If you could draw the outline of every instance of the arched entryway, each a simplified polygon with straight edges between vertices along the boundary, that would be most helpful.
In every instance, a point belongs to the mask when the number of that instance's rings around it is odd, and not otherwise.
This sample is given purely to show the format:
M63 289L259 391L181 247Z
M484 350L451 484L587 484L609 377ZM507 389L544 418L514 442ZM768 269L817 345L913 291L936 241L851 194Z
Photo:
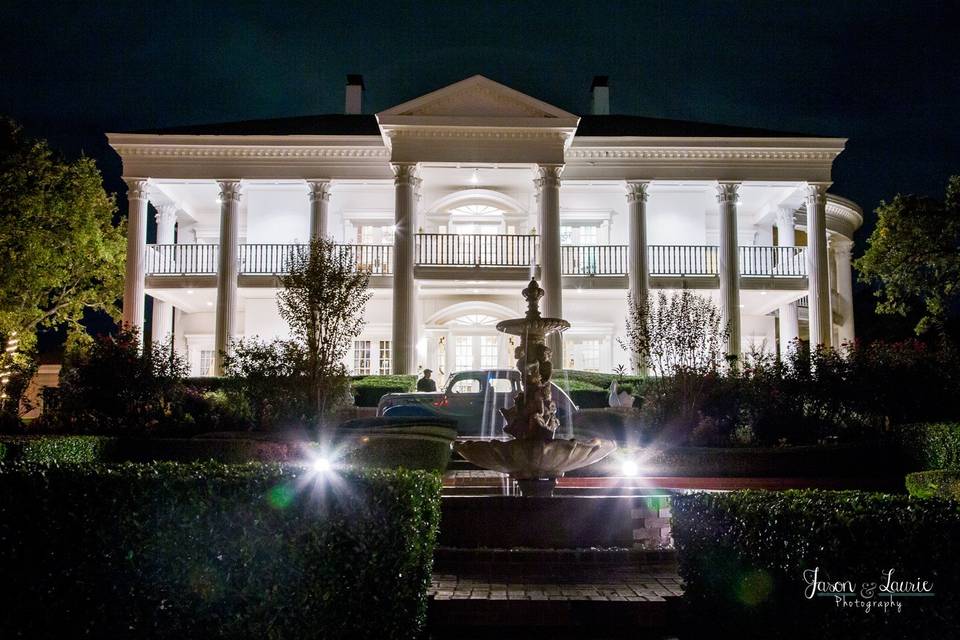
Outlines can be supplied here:
M496 325L499 321L517 316L517 312L501 305L487 302L468 302L451 305L432 316L425 324L425 333L427 340L427 366L436 372L438 380L444 380L453 373L460 371L483 369L511 368L513 364L514 339L496 331Z

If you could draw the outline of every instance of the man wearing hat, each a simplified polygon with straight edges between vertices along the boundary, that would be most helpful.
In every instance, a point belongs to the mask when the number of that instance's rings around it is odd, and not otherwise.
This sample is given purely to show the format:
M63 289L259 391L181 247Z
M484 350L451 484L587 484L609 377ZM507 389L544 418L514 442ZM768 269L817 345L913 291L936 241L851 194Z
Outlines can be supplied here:
M417 392L436 392L437 390L436 382L431 378L432 370L428 369L423 369L423 377L418 380L416 388Z

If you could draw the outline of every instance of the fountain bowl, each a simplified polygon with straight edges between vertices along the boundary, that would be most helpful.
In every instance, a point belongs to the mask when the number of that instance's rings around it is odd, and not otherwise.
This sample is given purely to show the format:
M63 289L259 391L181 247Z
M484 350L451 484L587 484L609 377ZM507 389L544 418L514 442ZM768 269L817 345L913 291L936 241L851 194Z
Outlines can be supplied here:
M540 334L547 335L570 328L570 322L559 318L516 318L499 322L496 326L497 330L503 333L520 336Z
M618 447L615 441L595 439L588 440L560 439L549 440L526 439L505 440L461 441L454 445L455 451L468 461L480 467L509 474L511 478L520 481L553 479L563 476L566 472L593 464L610 454Z

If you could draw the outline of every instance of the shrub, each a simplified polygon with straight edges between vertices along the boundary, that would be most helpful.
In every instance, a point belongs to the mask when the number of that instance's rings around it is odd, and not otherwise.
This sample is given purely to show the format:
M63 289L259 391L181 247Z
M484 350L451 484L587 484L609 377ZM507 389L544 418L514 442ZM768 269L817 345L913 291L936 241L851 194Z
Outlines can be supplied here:
M932 470L908 474L905 480L906 488L910 495L920 498L927 498L936 497L954 500L960 500L960 470Z
M290 340L277 340L265 342L257 338L233 341L229 354L224 360L224 374L229 386L219 391L229 405L246 405L253 428L260 430L268 430L279 427L301 427L311 423L315 411L311 404L306 378L305 353L300 343Z
M777 492L747 491L677 495L672 498L673 533L690 621L699 620L705 628L737 628L740 637L813 637L930 638L951 636L960 612L960 600L955 597L960 584L960 556L954 541L960 533L960 507L954 502L858 492L806 491ZM806 580L816 568L822 581L884 582L883 571L895 570L894 580L928 580L934 584L935 598L903 598L902 613L837 607L833 597L805 598ZM885 598L875 593L876 602Z
M16 460L47 463L87 463L104 461L115 453L115 439L96 436L39 436L32 437L9 438L0 444L4 449L0 454L0 460Z
M413 375L371 375L367 376L354 376L351 380L351 388L356 406L365 407L373 407L377 406L382 396L388 393L406 393L415 391L417 377Z
M910 468L921 470L944 469L960 469L960 423L911 424L901 430L900 437L905 457Z
M61 375L56 411L45 417L56 429L73 432L115 435L132 431L143 432L158 431L182 421L183 380L186 366L182 358L171 352L169 345L155 344L152 349L141 350L139 332L124 329L111 336L99 336L86 353L72 353Z
M6 583L12 586L0 611L0 626L13 637L60 638L66 628L75 636L120 637L262 637L413 638L424 621L433 550L439 518L439 479L435 475L409 471L350 473L330 482L309 476L301 467L255 464L239 465L158 463L146 465L0 465L0 559Z

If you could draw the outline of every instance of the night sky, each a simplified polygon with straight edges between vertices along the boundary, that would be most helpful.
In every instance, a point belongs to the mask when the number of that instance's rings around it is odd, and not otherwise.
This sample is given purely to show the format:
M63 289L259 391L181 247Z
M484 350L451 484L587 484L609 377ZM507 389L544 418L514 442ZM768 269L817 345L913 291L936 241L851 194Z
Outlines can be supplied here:
M70 157L82 151L98 159L109 190L122 191L119 160L107 147L103 132L249 119L342 112L345 74L362 73L366 81L365 112L372 113L478 73L573 112L588 113L590 80L594 74L610 75L611 112L721 123L850 138L847 149L835 163L833 192L859 202L869 218L879 201L901 191L941 196L948 176L960 170L960 2L842 2L479 2L286 3L282 2L0 2L0 113L15 117ZM868 231L857 235L859 255Z

